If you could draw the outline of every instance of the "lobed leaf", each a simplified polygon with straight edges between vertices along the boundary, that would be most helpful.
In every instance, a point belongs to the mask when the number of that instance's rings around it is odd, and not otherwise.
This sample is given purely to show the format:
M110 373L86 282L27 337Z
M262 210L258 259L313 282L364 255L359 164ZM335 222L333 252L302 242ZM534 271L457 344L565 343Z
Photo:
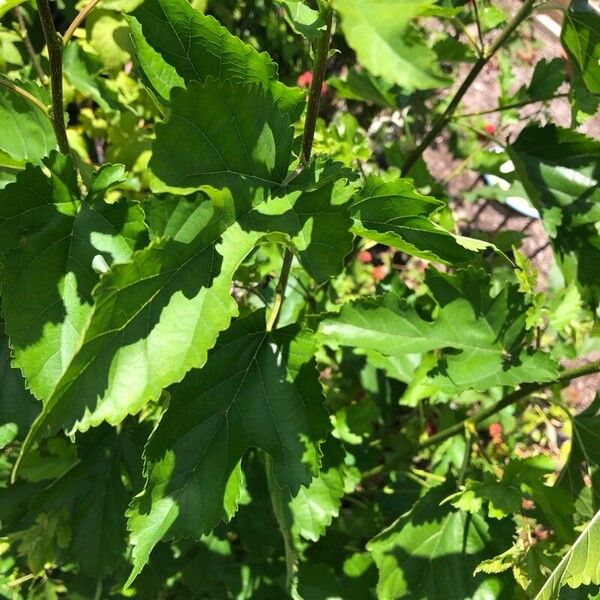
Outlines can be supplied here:
M600 13L589 0L573 0L568 9L564 13L564 20L561 35L561 40L564 47L579 73L588 91L593 94L600 94L600 71L598 67L600 60Z
M559 597L560 591L563 586L568 586L575 589L585 585L600 584L600 557L599 553L600 527L600 512L598 512L588 524L554 570L535 598L535 600L553 600Z
M358 194L352 206L354 221L353 231L364 238L394 247L409 254L444 264L451 264L472 261L476 256L476 252L492 245L476 240L454 235L428 218L445 205L432 197L420 194L409 181L401 179L387 182L376 176L369 176L363 189Z
M0 142L0 150L4 151L13 159L38 163L58 146L51 121L42 110L23 97L0 85L0 129L3 133ZM49 94L45 89L31 82L22 82L18 80L14 82L39 99L46 105L50 104Z
M152 547L162 538L198 537L210 531L224 516L225 489L232 473L247 450L252 447L260 448L273 457L275 480L293 495L319 471L319 446L327 431L328 419L322 404L323 397L313 356L315 349L307 332L294 325L270 333L265 331L265 311L259 311L237 321L221 335L204 368L190 372L182 382L171 389L171 404L149 441L145 451L147 486L129 510L129 525L132 535L134 568L127 584L132 582L147 561Z
M412 308L392 294L378 298L363 299L345 304L338 315L325 318L320 324L319 332L324 342L377 351L390 356L453 348L460 351L455 353L446 352L429 375L429 381L445 392L452 393L470 388L485 390L498 385L517 385L524 382L551 381L557 377L557 365L546 353L533 352L521 346L525 333L526 304L514 285L506 287L495 297L489 296L489 283L474 270L467 270L454 276L429 271L428 283L440 305L434 321L426 321Z
M32 392L40 399L48 399L77 349L91 309L92 290L100 278L94 264L99 258L104 264L125 262L131 258L134 249L145 242L145 229L142 211L136 203L124 200L108 205L98 190L92 196L81 203L73 164L70 158L55 153L44 163L51 175L46 176L40 167L29 165L17 176L17 180L0 192L0 251L3 255L0 276L3 314L15 357L14 362L22 371ZM94 177L91 190L97 185Z
M281 186L286 177L291 159L293 134L288 115L278 108L271 93L260 86L208 78L202 83L191 81L187 89L174 88L171 98L171 115L167 122L157 126L153 152L149 165L155 175L170 188L182 188L186 191L197 189L201 185L220 187L243 184L270 188Z
M380 76L409 90L434 88L448 85L451 81L442 74L437 65L437 55L425 44L423 39L415 29L411 28L412 19L424 13L433 2L428 0L337 0L334 5L341 15L344 34L349 46L356 51L358 59L372 74Z
M578 132L550 125L543 127L533 124L527 126L509 148L510 155L515 165L517 173L531 201L541 213L567 283L576 280L592 304L600 299L600 234L596 227L600 217L600 174L598 166L600 159L600 143Z
M485 520L479 514L471 515L453 510L448 504L440 505L450 490L446 484L429 491L404 515L368 543L367 548L372 554L379 571L379 580L377 586L377 597L382 600L406 598L413 600L463 600L467 598L480 599L497 596L491 594L483 575L473 576L473 572L478 563L486 556L486 550L491 544L492 538Z
M184 87L194 80L202 82L210 76L224 82L258 84L271 90L279 108L287 112L292 122L298 119L304 107L303 93L296 88L289 88L277 81L277 66L266 53L260 53L231 34L212 17L203 14L194 8L185 0L145 0L143 4L127 17L137 58L150 85L164 102L168 102L173 87Z
M155 226L171 233L171 238L155 237L147 248L136 253L129 263L116 265L104 275L93 293L93 309L88 318L86 330L74 356L57 383L24 444L23 453L27 452L32 444L62 428L84 431L104 421L114 424L141 409L147 401L157 399L164 388L180 380L190 369L202 366L220 331L227 328L232 317L237 314L237 306L231 295L231 283L236 269L261 239L274 236L290 242L309 271L323 278L341 270L343 257L351 248L351 234L342 230L325 245L322 241L333 223L336 228L350 220L344 205L335 202L350 198L351 192L344 191L328 166L309 170L315 177L313 188L262 202L260 194L254 201L241 195L234 199L227 190L205 189L211 198L199 196L193 209L185 199L182 219L178 202L168 199L172 216ZM332 172L339 174L339 164Z

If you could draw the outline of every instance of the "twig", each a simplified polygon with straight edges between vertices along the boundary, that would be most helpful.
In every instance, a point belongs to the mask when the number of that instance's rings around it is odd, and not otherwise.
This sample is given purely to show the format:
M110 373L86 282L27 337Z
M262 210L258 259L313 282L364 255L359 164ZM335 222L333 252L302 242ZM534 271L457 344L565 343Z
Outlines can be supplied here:
M329 50L333 21L333 12L329 7L323 16L326 23L326 29L317 41L315 53L315 62L313 72L313 77L309 93L307 109L303 134L302 151L302 164L307 164L311 156L317 119L319 111L322 88L324 82L326 66ZM281 272L277 286L272 311L267 324L267 331L275 329L278 323L282 307L285 300L285 294L294 254L286 247L284 254Z
M265 454L265 467L268 485L270 493L272 508L284 542L284 546L286 562L286 587L291 591L294 585L298 568L298 556L294 544L291 532L288 503L289 498L285 491L285 488L280 488L274 475L273 459L270 454Z
M532 11L536 0L526 0L518 12L496 40L490 49L489 53L477 60L443 113L434 120L431 128L417 147L408 154L401 171L403 177L407 176L415 164L429 146L450 121L460 102L476 78L496 52L504 45L524 19L528 17Z
M326 24L326 29L317 41L315 55L315 62L313 72L313 76L309 93L307 111L304 128L302 150L302 158L305 163L308 163L311 154L322 92L330 43L333 19L333 14L331 9L327 9L324 15Z
M566 97L570 94L566 92L543 98L534 99L498 106L494 108L470 113L461 113L453 116L452 119L457 119L480 116L526 106L540 102L547 102Z
M576 378L600 372L600 360L598 360L570 370L565 370L554 382L534 383L525 384L519 389L509 394L488 408L481 410L473 416L463 420L453 425L430 437L419 445L418 450L420 450L440 443L465 431L465 427L475 427L485 420L509 406L518 402L533 393L554 384L565 384Z
M477 128L473 126L468 123L458 121L454 124L458 127L461 127L472 131L478 135L482 137L487 139L494 144L503 148L506 149L507 143L503 142L497 137L493 135L488 133L484 130Z
M101 0L90 0L76 16L68 28L63 37L63 45L66 46L71 38L74 34L76 30L82 22L99 2Z
M23 15L22 10L20 6L15 6L14 11L18 25L20 34L35 70L41 82L44 86L47 82L47 78L42 68L41 64L29 37L26 24Z
M474 11L475 18L479 41L482 55L486 54L485 53L485 44L483 36L478 8L477 0L472 0L471 4L472 4Z
M48 107L42 102L25 89L2 77L0 77L0 85L23 97L33 104L39 109L48 117Z
M467 472L471 463L472 447L472 433L469 427L465 427L463 432L465 445L465 449L464 453L463 458L457 480L457 483L459 487L463 485L466 478Z
M55 133L60 151L64 154L70 154L70 149L67 138L63 112L62 62L62 46L55 28L49 3L49 0L37 0L37 6L39 15L46 42L50 67L50 79L52 102L51 116Z
M293 254L287 247L284 253L282 266L279 279L276 288L275 297L273 303L273 308L267 323L267 331L270 331L276 328L280 317L283 304L285 299L285 295L293 258Z
M17 587L26 582L32 579L36 579L36 575L30 573L19 578L8 582L9 583L5 583L6 587Z
M465 24L458 17L454 17L453 22L458 25L458 26L465 36L478 57L483 57L483 49L477 42L477 41L470 32Z

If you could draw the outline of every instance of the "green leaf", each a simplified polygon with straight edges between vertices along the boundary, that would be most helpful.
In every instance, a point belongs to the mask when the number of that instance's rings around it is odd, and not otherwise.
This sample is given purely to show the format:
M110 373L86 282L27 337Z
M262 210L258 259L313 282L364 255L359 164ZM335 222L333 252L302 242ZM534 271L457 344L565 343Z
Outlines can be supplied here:
M167 122L157 126L152 158L149 165L156 176L169 187L193 190L204 184L217 187L230 186L241 182L256 186L278 187L284 182L290 162L293 134L288 115L279 110L271 93L258 85L252 86L231 81L223 82L209 77L203 84L192 81L187 90L176 88L172 94L171 116Z
M26 389L25 382L21 373L18 369L11 366L11 353L7 336L3 333L4 325L0 320L0 426L2 430L4 438L3 442L0 446L3 447L16 437L22 438L39 412L40 406L30 392Z
M105 163L98 168L91 176L87 198L90 201L97 201L110 189L126 181L127 177L125 166L121 164L117 164Z
M326 27L325 22L321 19L318 11L312 9L301 0L277 0L278 3L282 5L285 11L285 18L295 32L306 37L309 42L314 42Z
M23 66L23 57L19 49L19 43L21 42L21 38L16 31L11 31L4 29L0 31L0 67L4 73L10 69L12 65Z
M451 81L442 74L438 67L436 54L426 44L415 28L411 28L411 20L424 12L433 3L428 0L336 0L334 5L342 17L343 30L349 46L356 51L358 59L370 72L409 90L426 89L449 85Z
M213 193L213 200L205 200L210 216L203 219L196 229L183 229L171 238L155 238L148 247L136 253L130 263L115 266L103 276L93 295L94 305L77 352L60 379L28 438L32 443L41 436L50 434L62 427L84 430L105 420L112 424L118 423L128 414L137 412L147 400L159 398L163 388L182 378L189 369L205 364L207 350L215 344L218 333L227 327L238 309L230 294L230 286L234 271L260 238L260 233L244 231L236 222L236 208L229 192Z
M346 457L340 442L330 437L322 448L324 458L321 470L308 486L302 486L295 497L291 498L289 502L289 528L297 546L301 546L300 538L315 542L323 535L334 519L338 517L344 495L353 492L361 477L360 472L354 467L348 466L345 462Z
M600 418L597 413L600 406L600 396L597 396L587 409L571 418L572 433L570 443L570 451L568 460L560 475L559 485L568 490L572 497L577 498L586 486L586 482L584 478L584 472L590 479L600 468ZM600 494L596 486L592 486L590 490L592 502L591 503L594 511L600 510Z
M576 286L571 284L555 295L552 301L551 310L549 318L550 325L558 331L562 331L577 321L581 314L582 308L581 296Z
M486 474L483 481L469 481L457 500L453 502L453 506L466 511L476 513L480 511L483 501L488 502L488 517L500 519L520 512L522 496L521 491L519 487L508 482L498 482L492 477Z
M31 503L31 511L47 513L68 510L68 517L71 530L70 551L73 557L85 572L99 579L112 572L123 563L126 549L126 524L125 513L132 494L141 487L141 461L138 448L133 446L125 431L118 433L113 429L106 427L88 433L78 444L79 460L72 468L37 495Z
M51 121L44 112L23 97L0 85L0 129L3 133L0 139L0 149L16 160L25 160L38 163L54 149L58 146ZM46 105L50 105L50 98L46 90L32 82L22 82L17 79L14 83L25 89L40 100Z
M254 83L270 88L279 108L289 113L291 122L299 118L304 106L303 95L298 88L289 88L277 81L277 66L266 53L260 53L231 34L212 17L203 14L195 9L185 0L146 0L132 15L127 16L138 61L151 86L163 101L168 101L171 90L176 86L183 87L194 80L203 82L208 76L234 83Z
M328 85L334 88L341 97L352 100L365 101L385 108L390 107L397 108L398 102L394 90L399 90L396 86L380 78L373 75L368 71L360 71L356 69L352 69L348 71L345 80L338 77L332 77L327 80Z
M524 382L551 381L557 377L556 364L550 356L541 352L532 352L521 346L525 333L526 304L514 286L505 286L495 298L490 296L489 280L478 271L464 270L453 276L429 270L427 281L439 306L435 319L431 321L423 319L413 308L392 294L377 298L363 299L345 304L338 315L325 318L321 323L319 331L324 342L378 351L390 356L453 348L461 352L447 353L439 360L436 368L429 373L430 381L443 391L452 393L469 388L484 390L500 385L517 385Z
M586 526L573 545L565 555L539 592L535 597L535 600L553 600L559 596L560 589L567 584L572 588L593 584L600 584L600 512L599 511Z
M542 214L545 227L551 237L554 249L567 283L577 281L587 300L596 303L600 297L600 236L596 226L600 218L600 182L597 165L600 158L600 143L578 132L549 125L543 127L533 124L526 127L513 144L509 146L509 153L515 165L517 173L531 201Z
M129 8L123 0L117 0L115 10L104 10L110 8L110 2L104 2L100 7L96 7L86 18L85 22L86 38L93 49L102 57L102 61L106 68L111 69L120 68L131 59L133 52L133 46L127 21L121 11L129 12Z
M293 515L293 522L292 531L294 535L315 542L321 537L334 518L338 516L342 498L344 494L344 472L333 468L318 474L313 480L308 487L301 487L297 495L291 500L290 509Z
M327 415L322 405L323 397L313 356L315 349L309 333L294 325L269 333L265 331L265 312L259 311L235 322L221 335L204 368L190 372L182 382L171 389L171 404L149 441L145 451L147 485L142 495L137 498L128 513L134 551L134 568L126 586L131 583L147 561L152 547L162 538L198 537L212 529L224 516L225 487L233 470L248 449L254 447L262 449L273 458L275 477L279 485L288 489L293 496L319 471L319 446L328 428Z
M80 338L91 310L91 293L99 278L94 264L99 258L105 264L124 262L130 259L135 248L146 240L142 212L137 204L123 200L113 204L106 204L97 192L95 198L80 203L76 174L71 159L55 153L44 164L51 174L47 177L40 167L30 165L17 176L17 180L0 192L0 251L3 255L3 268L0 274L2 309L15 358L13 363L22 370L33 393L40 399L48 399L79 345ZM98 185L94 178L91 189Z
M465 62L473 63L477 61L477 55L472 46L468 44L460 42L454 37L449 34L444 37L435 43L433 47L437 55L446 62L460 63Z
M322 172L323 186L295 195L293 204L287 195L251 205L242 193L234 199L228 191L206 190L212 198L202 197L196 209L189 210L185 218L165 219L172 238L155 237L148 247L136 253L128 264L115 264L93 291L94 307L87 319L87 327L74 356L55 387L40 416L34 424L22 450L25 454L36 441L62 428L83 431L104 421L114 424L141 409L147 401L157 399L164 388L180 380L190 369L202 366L220 331L226 329L238 308L231 295L231 283L236 269L260 240L266 237L290 240L299 256L316 275L324 275L326 264L337 270L351 240L342 230L333 239L338 241L324 245L321 240L331 224L348 221L344 207L321 205L314 200L336 202L339 169L308 169L308 175ZM177 207L172 198L168 201L173 210ZM341 194L348 199L349 191Z
M586 87L581 75L575 70L571 80L571 86L569 92L569 97L571 105L572 126L576 126L581 124L596 115L600 106L600 95L592 94Z
M100 58L83 50L75 40L65 47L63 54L63 62L64 74L68 81L81 93L92 98L104 111L119 110L121 106L116 93L108 88L104 79L98 75L104 66Z
M507 15L504 10L496 6L491 5L489 6L484 6L480 12L481 25L485 32L497 27L507 21Z
M511 99L510 102L530 102L536 100L542 100L550 98L558 89L566 79L566 67L564 59L556 58L549 60L542 58L536 65L529 85L522 86Z
M566 51L582 78L588 91L593 94L600 94L600 12L587 0L573 0L564 15L564 20L561 35L561 41Z
M439 506L448 494L449 486L445 485L430 490L416 503L410 511L370 541L366 547L372 554L379 570L379 579L377 587L377 597L382 600L406 598L413 600L463 600L467 598L480 599L497 596L486 595L485 582L481 575L473 576L474 569L486 556L486 550L492 539L486 523L481 516L454 511L448 504Z
M353 235L351 231L352 220L350 214L349 201L355 190L353 182L356 178L350 170L343 167L340 163L318 159L314 161L297 176L290 183L280 194L262 205L257 206L255 211L248 216L253 229L269 232L282 232L290 242L304 268L319 283L323 283L331 277L342 272L344 265L344 259L353 249Z
M0 0L0 17L1 17L13 8L22 4L24 0Z
M363 189L358 195L352 206L354 221L353 231L364 238L395 247L409 254L437 262L449 264L471 261L476 257L476 250L489 246L478 241L456 236L434 223L428 218L444 206L443 202L417 192L409 181L403 179L387 182L376 176L369 176Z

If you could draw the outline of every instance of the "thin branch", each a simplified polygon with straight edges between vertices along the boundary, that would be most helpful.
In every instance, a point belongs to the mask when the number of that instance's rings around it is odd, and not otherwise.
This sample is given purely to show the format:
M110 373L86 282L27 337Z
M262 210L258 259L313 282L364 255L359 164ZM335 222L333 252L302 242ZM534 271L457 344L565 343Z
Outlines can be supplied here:
M471 4L472 4L474 11L475 19L482 56L485 52L485 44L482 31L481 24L478 7L477 0L472 0Z
M563 371L561 375L553 382L535 383L524 384L520 389L509 394L491 406L481 410L474 415L449 427L430 437L418 446L418 450L439 444L465 431L465 427L471 426L476 427L482 422L507 407L520 401L533 393L541 390L553 384L565 384L576 378L600 372L600 360L580 366L576 368Z
M63 43L65 47L74 34L76 30L83 21L99 2L101 0L90 0L81 10L76 16L68 28L63 37Z
M417 446L415 453L432 446L437 445L457 435L468 435L467 432L475 431L482 422L507 407L518 402L533 393L555 384L565 384L576 378L600 372L600 361L595 361L574 369L566 370L553 382L525 384L519 389L509 394L489 408L481 410L473 416L463 420L447 428L432 436ZM380 464L363 474L362 480L363 484L372 479L377 479L396 469L410 457L406 451L389 459L386 464Z
M569 96L568 92L565 92L542 98L534 99L498 106L494 108L470 113L461 113L453 116L452 119L457 119L481 116L512 109L524 107L533 104L541 102L548 102Z
M316 45L313 75L307 103L307 111L303 133L302 152L302 163L307 165L311 155L323 86L330 44L333 21L333 11L329 8L324 11L323 17L326 23L326 29L319 38ZM272 311L267 324L268 332L276 328L278 323L285 298L285 294L294 254L286 247L284 254L282 268L276 291Z
M462 22L460 18L454 17L452 22L458 26L465 36L467 40L478 57L483 57L483 48L479 45L477 41L473 36L466 25Z
M465 449L457 481L459 487L464 484L466 478L467 472L471 463L472 451L472 434L471 430L467 426L463 432L465 445Z
M467 129L488 140L496 145L506 149L507 144L494 135L490 134L484 130L477 128L473 126L468 123L458 121L454 124L458 127L461 127Z
M270 331L276 328L280 317L283 304L285 300L285 293L287 286L293 258L293 254L287 247L284 254L281 272L276 288L275 297L273 303L273 308L267 324L267 331Z
M327 9L324 15L326 23L326 30L319 38L316 45L313 76L309 93L307 111L303 135L302 154L303 163L308 163L312 150L323 85L325 77L326 67L330 44L333 19L333 13L331 9Z
M409 153L402 168L401 174L404 178L409 174L412 168L428 147L448 124L462 99L479 74L494 55L510 38L516 29L531 13L536 0L526 0L522 6L491 47L489 53L477 60L443 113L434 120L431 128L417 147Z
M567 13L568 7L566 6L555 4L544 3L535 8L536 12L561 11L559 12Z
M36 574L30 573L19 578L8 582L4 584L8 587L17 587L26 582L36 578L38 576L34 575Z
M274 475L274 464L273 459L270 454L265 453L265 467L268 487L270 494L273 512L283 538L286 564L286 586L291 592L293 589L298 569L298 556L293 541L289 519L289 509L288 507L289 497L284 488L279 486ZM296 594L291 594L292 597L296 598Z
M39 109L48 117L48 107L31 93L10 81L0 76L0 85L25 98Z
M50 79L52 102L51 116L55 133L60 151L64 154L70 154L70 149L67 138L63 112L62 61L62 45L55 28L49 3L49 0L37 0L37 7L48 51L48 55L50 66Z
M42 84L47 84L47 78L42 68L41 64L30 39L28 33L22 10L20 6L16 6L13 11L16 17L20 34L35 70Z

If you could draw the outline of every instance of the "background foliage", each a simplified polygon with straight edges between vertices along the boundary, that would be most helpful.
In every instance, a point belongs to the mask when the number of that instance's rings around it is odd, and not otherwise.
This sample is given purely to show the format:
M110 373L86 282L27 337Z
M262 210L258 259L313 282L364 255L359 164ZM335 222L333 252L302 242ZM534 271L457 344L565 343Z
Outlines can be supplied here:
M90 4L0 1L0 449L0 596L12 599L186 598L423 599L590 599L600 597L599 396L577 405L561 390L580 377L599 372L600 230L600 141L581 131L597 117L600 89L600 15L590 1L574 0L563 12L560 56L539 59L519 85L511 72L533 18L550 7L534 0L499 6L486 0L218 0L92 0ZM520 194L538 211L552 248L551 266L542 274L520 248L525 233L505 228L490 235L460 223L451 180L463 170L503 177L506 184L460 191L460 202L483 196L500 205ZM494 62L501 94L479 113L462 109L473 83ZM423 153L442 143L462 162L453 176L430 171ZM559 97L568 103L570 126L555 124L548 104Z

